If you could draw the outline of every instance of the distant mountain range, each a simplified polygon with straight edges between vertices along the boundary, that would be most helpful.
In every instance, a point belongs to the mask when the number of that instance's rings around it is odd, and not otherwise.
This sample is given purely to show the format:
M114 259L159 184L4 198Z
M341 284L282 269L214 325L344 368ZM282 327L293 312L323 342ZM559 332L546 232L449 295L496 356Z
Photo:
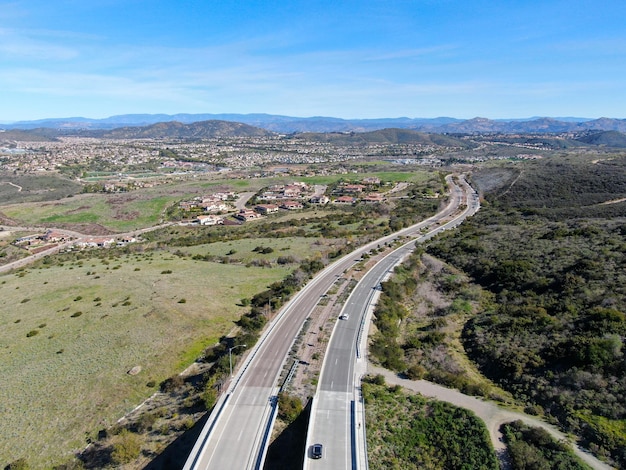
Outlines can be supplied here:
M488 129L485 122L481 119L482 127L473 125L468 121L461 123L465 132L451 133L423 132L412 129L390 128L360 132L301 132L288 134L283 138L316 142L323 142L335 145L358 145L417 144L430 146L463 149L475 148L482 139L490 141L495 138L498 142L512 145L525 143L543 146L547 148L568 148L585 146L615 148L626 148L626 134L618 131L610 130L583 130L578 132L550 134L536 120L533 129L542 129L541 133L518 130L507 134L500 125L500 134ZM243 123L213 120L185 124L175 121L157 123L145 126L129 126L112 129L60 129L40 127L33 129L16 129L0 130L0 146L13 147L17 141L51 141L63 136L75 136L114 139L173 139L196 140L241 137L266 137L280 135L273 132ZM473 134L473 139L464 138L468 134Z
M191 124L203 121L221 121L244 124L277 133L326 132L364 132L389 128L408 129L431 133L457 133L462 134L495 133L548 133L581 132L592 130L626 132L626 119L615 119L609 118L591 119L567 117L557 118L540 117L527 119L493 120L479 117L467 120L446 117L432 118L413 118L345 119L329 117L312 117L304 118L265 114L128 114L99 119L77 118L49 119L16 122L9 124L0 125L1 129L23 129L49 128L70 133L82 130L109 130L124 127L142 127L160 123L170 123Z

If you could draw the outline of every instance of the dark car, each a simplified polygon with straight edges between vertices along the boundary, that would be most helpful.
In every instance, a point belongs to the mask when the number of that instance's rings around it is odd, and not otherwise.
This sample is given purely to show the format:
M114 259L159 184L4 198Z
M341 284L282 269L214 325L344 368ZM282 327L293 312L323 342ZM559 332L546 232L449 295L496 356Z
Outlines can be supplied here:
M312 458L317 459L321 459L323 454L323 448L322 444L317 443L319 444L314 444L312 447Z

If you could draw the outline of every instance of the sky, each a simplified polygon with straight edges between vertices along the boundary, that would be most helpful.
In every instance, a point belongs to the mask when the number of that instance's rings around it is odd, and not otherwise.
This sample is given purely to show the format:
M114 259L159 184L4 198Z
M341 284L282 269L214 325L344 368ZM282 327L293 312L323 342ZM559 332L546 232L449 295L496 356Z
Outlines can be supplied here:
M324 116L347 118L439 117L509 119L539 116L601 118L626 118L626 1L620 0L205 0L0 0L0 122L69 117L102 118L119 114L234 113L264 113L303 117Z

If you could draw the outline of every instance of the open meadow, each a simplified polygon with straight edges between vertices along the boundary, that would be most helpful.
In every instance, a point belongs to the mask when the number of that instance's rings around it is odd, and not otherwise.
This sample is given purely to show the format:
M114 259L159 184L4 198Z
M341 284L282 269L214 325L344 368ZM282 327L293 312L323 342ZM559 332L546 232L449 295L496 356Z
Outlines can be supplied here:
M246 309L238 304L241 298L250 297L291 272L289 267L246 267L240 264L219 264L173 255L165 250L109 258L106 252L94 252L92 257L59 265L43 263L21 272L0 276L0 372L4 380L0 393L0 412L4 418L0 431L0 464L4 465L19 458L25 458L34 468L42 468L63 460L73 451L86 446L86 439L117 420L158 389L160 382L190 364L206 346L213 344L235 327L234 322ZM142 370L133 376L128 372L138 365ZM235 241L232 249L243 252Z

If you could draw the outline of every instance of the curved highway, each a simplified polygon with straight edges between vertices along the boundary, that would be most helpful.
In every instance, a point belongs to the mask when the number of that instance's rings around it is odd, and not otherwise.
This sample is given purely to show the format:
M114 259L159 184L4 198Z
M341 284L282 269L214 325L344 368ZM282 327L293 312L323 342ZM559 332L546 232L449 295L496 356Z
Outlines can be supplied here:
M378 240L358 249L327 267L314 278L284 307L254 348L249 353L241 370L218 401L183 469L262 469L270 435L276 412L278 387L277 382L287 355L305 320L323 295L345 271L357 262L360 256L380 244L393 241L398 238L418 234L426 227L440 224L439 230L460 222L459 216L453 217L461 204L466 204L465 217L470 213L469 199L479 201L472 196L465 199L464 194L471 189L463 179L463 190L453 182L450 175L447 180L451 188L449 204L438 214L418 224ZM352 381L351 376L341 389L346 389ZM346 344L354 344L353 339L346 339Z
M317 392L314 400L309 424L304 469L350 469L367 468L367 454L365 446L365 432L360 399L360 376L364 371L365 361L361 354L360 346L361 334L368 318L367 311L373 305L379 291L379 286L404 259L414 250L416 242L421 242L445 230L456 226L479 209L478 197L463 180L464 191L457 187L459 198L465 192L465 209L452 219L440 225L438 220L431 221L429 230L387 255L368 271L354 289L343 308L332 335L325 357ZM311 449L313 444L323 444L323 459L312 459ZM408 234L416 234L415 230L410 230ZM420 232L424 231L422 226Z

